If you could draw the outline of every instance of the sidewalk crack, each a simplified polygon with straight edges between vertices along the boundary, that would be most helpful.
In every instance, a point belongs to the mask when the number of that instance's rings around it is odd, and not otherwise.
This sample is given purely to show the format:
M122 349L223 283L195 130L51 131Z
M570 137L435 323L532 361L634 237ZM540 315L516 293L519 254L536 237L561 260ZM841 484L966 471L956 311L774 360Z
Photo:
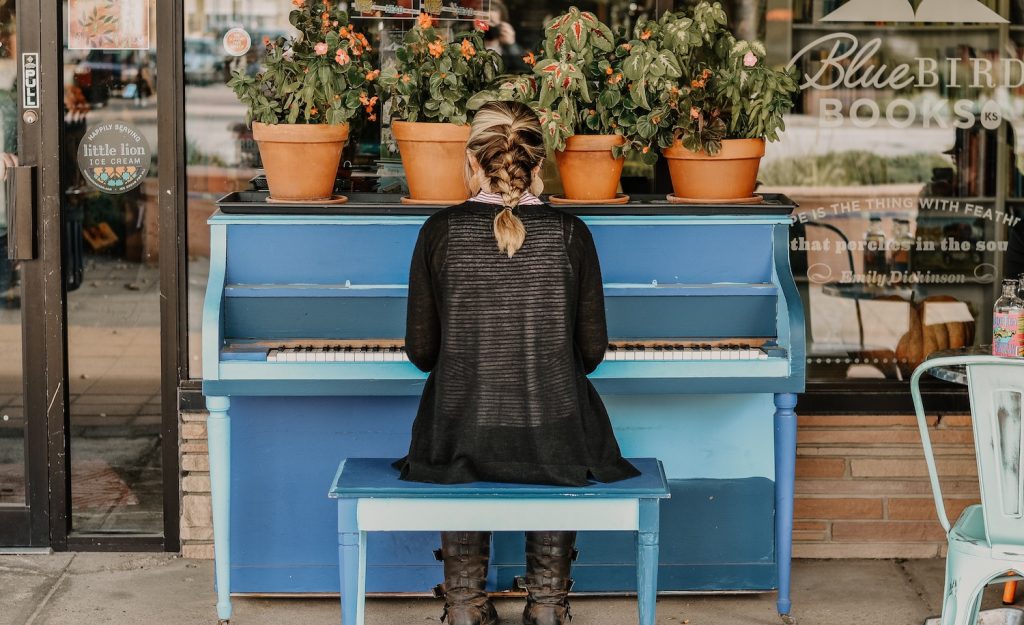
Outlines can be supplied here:
M43 609L47 606L57 590L68 575L68 570L71 564L78 555L73 553L67 562L61 570L59 575L39 604L25 622L24 625L33 625L42 613Z
M906 565L906 559L896 559L894 563L903 576L907 584L916 594L930 614L939 614L942 607L933 605L930 599L931 595L923 585L915 578Z

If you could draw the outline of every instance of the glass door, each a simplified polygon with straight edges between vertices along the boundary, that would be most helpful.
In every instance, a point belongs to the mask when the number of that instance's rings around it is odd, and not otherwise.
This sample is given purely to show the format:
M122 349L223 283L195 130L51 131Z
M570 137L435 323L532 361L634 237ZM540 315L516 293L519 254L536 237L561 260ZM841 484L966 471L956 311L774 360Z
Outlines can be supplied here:
M39 196L37 169L40 142L41 65L38 44L40 38L39 5L32 0L0 0L0 547L44 547L49 545L49 514L51 493L49 486L48 460L47 369L45 361L45 321L41 312L45 309L46 286L59 286L46 278L45 263L54 261L56 251L44 237L40 224L41 208L35 200Z

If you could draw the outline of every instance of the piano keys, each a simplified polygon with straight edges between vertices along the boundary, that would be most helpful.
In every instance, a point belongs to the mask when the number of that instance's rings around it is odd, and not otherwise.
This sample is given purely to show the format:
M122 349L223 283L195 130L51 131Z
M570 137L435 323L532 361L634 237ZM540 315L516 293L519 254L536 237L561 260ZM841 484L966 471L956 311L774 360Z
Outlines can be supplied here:
M768 358L768 352L757 346L738 343L724 343L715 345L708 343L695 344L660 342L647 344L619 342L610 344L605 356L606 361L691 361L732 360L759 360ZM389 362L408 362L403 345L383 342L371 342L362 344L293 345L289 346L283 345L269 349L257 348L257 353L265 352L267 362L281 363L298 362L342 363ZM232 348L226 348L225 355L229 354Z
M282 214L259 193L242 191L223 198L211 220L211 267L203 320L203 389L207 399L219 612L230 612L229 593L319 593L336 591L335 526L326 487L340 457L403 456L426 375L408 362L402 350L409 260L420 225L433 208L400 206L398 198L353 194L345 206L307 208L323 214ZM616 206L571 208L590 225L601 260L610 343L604 362L589 376L606 404L624 455L662 459L673 495L662 507L659 588L663 591L746 591L778 589L778 611L788 615L796 395L804 388L804 326L802 309L789 265L788 232L792 203L782 196L768 196L761 206L690 206L647 200ZM431 556L437 537L420 534L369 536L367 591L427 594L440 579L440 568ZM577 592L630 592L635 584L632 536L582 533L579 540L582 555L574 571ZM497 534L494 540L492 590L510 589L523 569L521 536Z

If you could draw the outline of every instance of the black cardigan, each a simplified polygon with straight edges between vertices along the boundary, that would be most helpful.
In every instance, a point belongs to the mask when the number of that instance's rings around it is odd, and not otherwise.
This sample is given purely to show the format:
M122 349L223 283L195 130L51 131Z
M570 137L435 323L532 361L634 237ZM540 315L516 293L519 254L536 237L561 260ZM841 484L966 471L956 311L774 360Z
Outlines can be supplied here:
M410 268L406 348L410 361L429 374L415 421L408 456L395 462L404 480L443 483L492 481L583 486L590 480L610 482L638 475L636 468L622 458L603 403L586 376L602 361L608 343L600 268L591 233L581 220L544 205L521 205L515 210L528 232L523 247L511 258L497 249L492 222L500 206L472 201L434 213L421 228Z

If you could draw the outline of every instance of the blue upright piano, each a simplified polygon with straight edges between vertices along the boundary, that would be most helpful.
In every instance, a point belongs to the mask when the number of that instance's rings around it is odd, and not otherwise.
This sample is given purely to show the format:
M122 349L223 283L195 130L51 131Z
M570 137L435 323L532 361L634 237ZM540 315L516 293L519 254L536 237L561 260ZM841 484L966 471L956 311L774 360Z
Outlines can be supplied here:
M335 515L326 491L340 459L347 457L401 457L406 451L424 377L403 355L408 269L418 229L434 208L402 205L396 195L352 194L347 204L332 207L268 205L264 192L248 191L224 196L211 220L211 266L203 314L203 387L209 413L208 425L219 615L230 617L229 593L328 593L338 590ZM604 398L624 456L661 458L672 488L672 498L661 505L660 591L778 591L778 612L788 618L797 395L805 385L805 335L803 311L789 265L788 234L793 203L783 196L767 195L756 205L682 205L649 196L620 206L583 206L567 209L581 216L593 232L601 261L611 344L606 360L590 377ZM400 533L369 536L367 591L381 593L426 593L441 580L441 565L433 559L437 535ZM630 592L636 588L632 536L583 533L573 574L576 592ZM490 589L511 590L523 569L523 535L495 535Z

